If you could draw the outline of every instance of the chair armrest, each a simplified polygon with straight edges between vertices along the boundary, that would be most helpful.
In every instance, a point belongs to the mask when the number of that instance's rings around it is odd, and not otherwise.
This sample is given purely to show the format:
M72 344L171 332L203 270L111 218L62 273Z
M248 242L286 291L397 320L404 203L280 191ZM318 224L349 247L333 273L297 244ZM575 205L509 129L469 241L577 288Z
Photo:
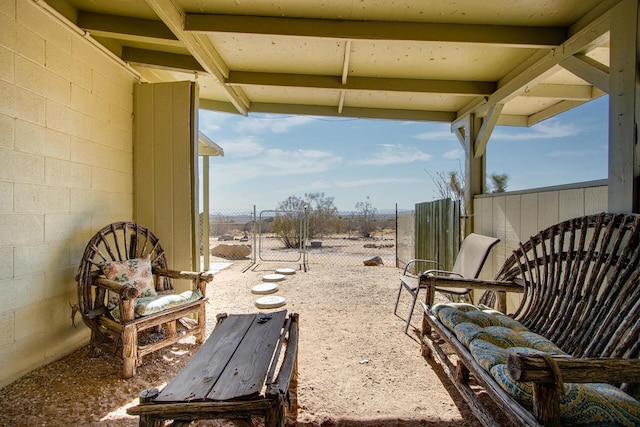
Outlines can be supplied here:
M96 286L119 294L121 298L125 300L138 298L139 292L135 286L121 283L101 277L97 277L91 282Z
M640 359L590 358L577 358L553 355L552 359L559 370L562 381L570 383L640 383ZM510 374L515 380L539 383L555 383L553 369L542 355L509 354L507 365Z
M461 274L450 271L442 270L428 270L424 272L423 271L422 275L428 277L434 276L437 277L446 277L455 276L458 278L464 278Z
M420 262L432 264L434 264L441 268L442 266L441 264L436 261L432 260L420 259L411 259L406 263L404 268L403 275L407 275L407 271L411 265Z
M505 292L524 293L524 287L521 285L511 281L486 280L480 279L475 279L461 278L449 276L421 275L420 278L420 282L421 286L434 287L464 288L469 289L482 289L500 292Z
M185 279L192 280L195 288L197 288L201 293L204 297L206 294L206 287L207 283L212 281L214 277L213 273L199 272L185 271L181 271L166 269L162 269L154 267L153 269L153 273L162 276L169 277L175 279Z
M153 273L162 276L164 276L176 279L201 280L203 280L206 282L211 282L214 277L213 273L200 272L186 271L182 271L167 269L162 269L154 267L153 269Z

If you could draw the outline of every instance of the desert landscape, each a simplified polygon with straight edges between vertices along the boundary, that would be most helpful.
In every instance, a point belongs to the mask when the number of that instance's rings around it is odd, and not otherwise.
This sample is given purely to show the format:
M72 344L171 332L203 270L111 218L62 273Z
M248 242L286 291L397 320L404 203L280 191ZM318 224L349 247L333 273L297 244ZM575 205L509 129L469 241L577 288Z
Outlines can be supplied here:
M311 259L306 272L293 263L258 263L247 269L247 261L236 261L218 273L208 289L208 332L214 327L216 313L243 313L259 311L254 305L255 297L250 288L262 282L262 277L280 267L296 268L297 272L280 282L277 294L285 298L288 304L282 308L300 315L300 331L297 426L473 426L480 425L449 383L438 366L422 357L415 329L420 326L421 314L417 309L408 335L403 333L404 320L393 314L401 270L389 265L372 267L313 263ZM185 341L145 357L134 379L120 379L120 361L110 354L91 359L87 345L60 360L34 371L0 390L0 425L15 426L137 426L138 418L126 415L126 408L137 403L140 392L149 387L161 387L174 377L198 348L192 340ZM224 421L201 421L192 424L203 426L231 425ZM404 293L400 306L400 313L407 313L410 298Z

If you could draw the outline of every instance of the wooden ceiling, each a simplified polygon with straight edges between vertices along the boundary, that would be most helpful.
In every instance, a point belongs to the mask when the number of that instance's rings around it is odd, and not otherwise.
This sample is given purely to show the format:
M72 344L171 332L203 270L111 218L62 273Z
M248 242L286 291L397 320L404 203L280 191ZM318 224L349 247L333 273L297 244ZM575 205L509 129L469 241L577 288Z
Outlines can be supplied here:
M128 64L147 82L197 80L200 87L200 107L246 115L255 112L433 121L455 123L472 114L496 125L529 126L601 96L609 90L609 12L620 0L542 0L524 1L502 0L315 0L50 0L46 3Z

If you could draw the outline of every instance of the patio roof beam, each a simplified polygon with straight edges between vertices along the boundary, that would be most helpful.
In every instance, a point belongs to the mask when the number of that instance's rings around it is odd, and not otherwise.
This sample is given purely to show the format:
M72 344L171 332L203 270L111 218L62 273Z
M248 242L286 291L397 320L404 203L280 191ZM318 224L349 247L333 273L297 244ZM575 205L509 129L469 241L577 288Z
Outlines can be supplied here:
M224 83L233 86L262 86L295 87L355 91L359 90L370 91L381 91L449 94L472 96L487 96L495 90L496 84L492 82L486 82L439 80L401 79L364 77L350 77L344 84L342 78L338 76L266 73L231 71L229 77Z
M347 40L378 40L448 42L473 43L534 48L552 48L561 44L566 40L569 30L565 27L538 27L495 25L429 23L417 22L369 21L253 16L239 15L187 13L184 27L186 31L209 33L230 33L272 35L325 38Z
M255 113L270 113L283 114L312 115L334 117L348 117L378 119L401 120L450 123L455 116L455 113L443 111L429 111L398 109L384 109L353 107L343 107L340 114L334 106L292 104L260 103L253 103L251 111Z
M576 85L554 84L540 84L524 92L522 96L545 98L552 98L579 101L588 101L594 99L594 91L592 86L588 85Z
M485 116L490 108L499 103L505 103L524 92L549 76L560 63L577 53L587 52L605 43L609 37L608 33L610 26L610 9L606 9L603 13L587 23L580 22L580 28L569 39L556 49L552 49L550 52L541 50L522 63L500 81L497 90L482 102L474 101L458 112L457 121L472 113L479 117ZM610 3L618 4L618 0Z
M585 55L574 55L565 60L560 65L575 75L595 86L604 92L609 93L609 67Z
M125 40L176 46L183 46L178 39L162 21L131 17L90 12L82 10L78 12L77 26L85 30L89 31L92 35Z
M190 55L184 55L164 52L144 49L133 48L124 46L122 52L122 59L128 63L142 65L146 67L176 71L192 73L205 71L199 63Z
M182 30L185 13L185 11L181 9L171 0L146 0L147 4L151 7L156 14L184 45L191 54L205 70L220 82L229 100L238 110L242 115L247 115L250 107L250 102L241 89L222 84L229 74L229 69L211 43L207 37Z

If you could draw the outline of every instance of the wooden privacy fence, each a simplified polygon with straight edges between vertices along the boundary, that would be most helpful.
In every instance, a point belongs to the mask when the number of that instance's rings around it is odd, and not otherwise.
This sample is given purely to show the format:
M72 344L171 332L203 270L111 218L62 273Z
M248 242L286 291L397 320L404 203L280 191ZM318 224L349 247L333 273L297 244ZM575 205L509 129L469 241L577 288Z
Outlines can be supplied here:
M433 260L439 262L444 270L451 270L462 241L460 202L449 199L436 200L438 201L420 203L415 205L415 258L420 259ZM423 266L417 265L416 269L435 268L429 265Z

